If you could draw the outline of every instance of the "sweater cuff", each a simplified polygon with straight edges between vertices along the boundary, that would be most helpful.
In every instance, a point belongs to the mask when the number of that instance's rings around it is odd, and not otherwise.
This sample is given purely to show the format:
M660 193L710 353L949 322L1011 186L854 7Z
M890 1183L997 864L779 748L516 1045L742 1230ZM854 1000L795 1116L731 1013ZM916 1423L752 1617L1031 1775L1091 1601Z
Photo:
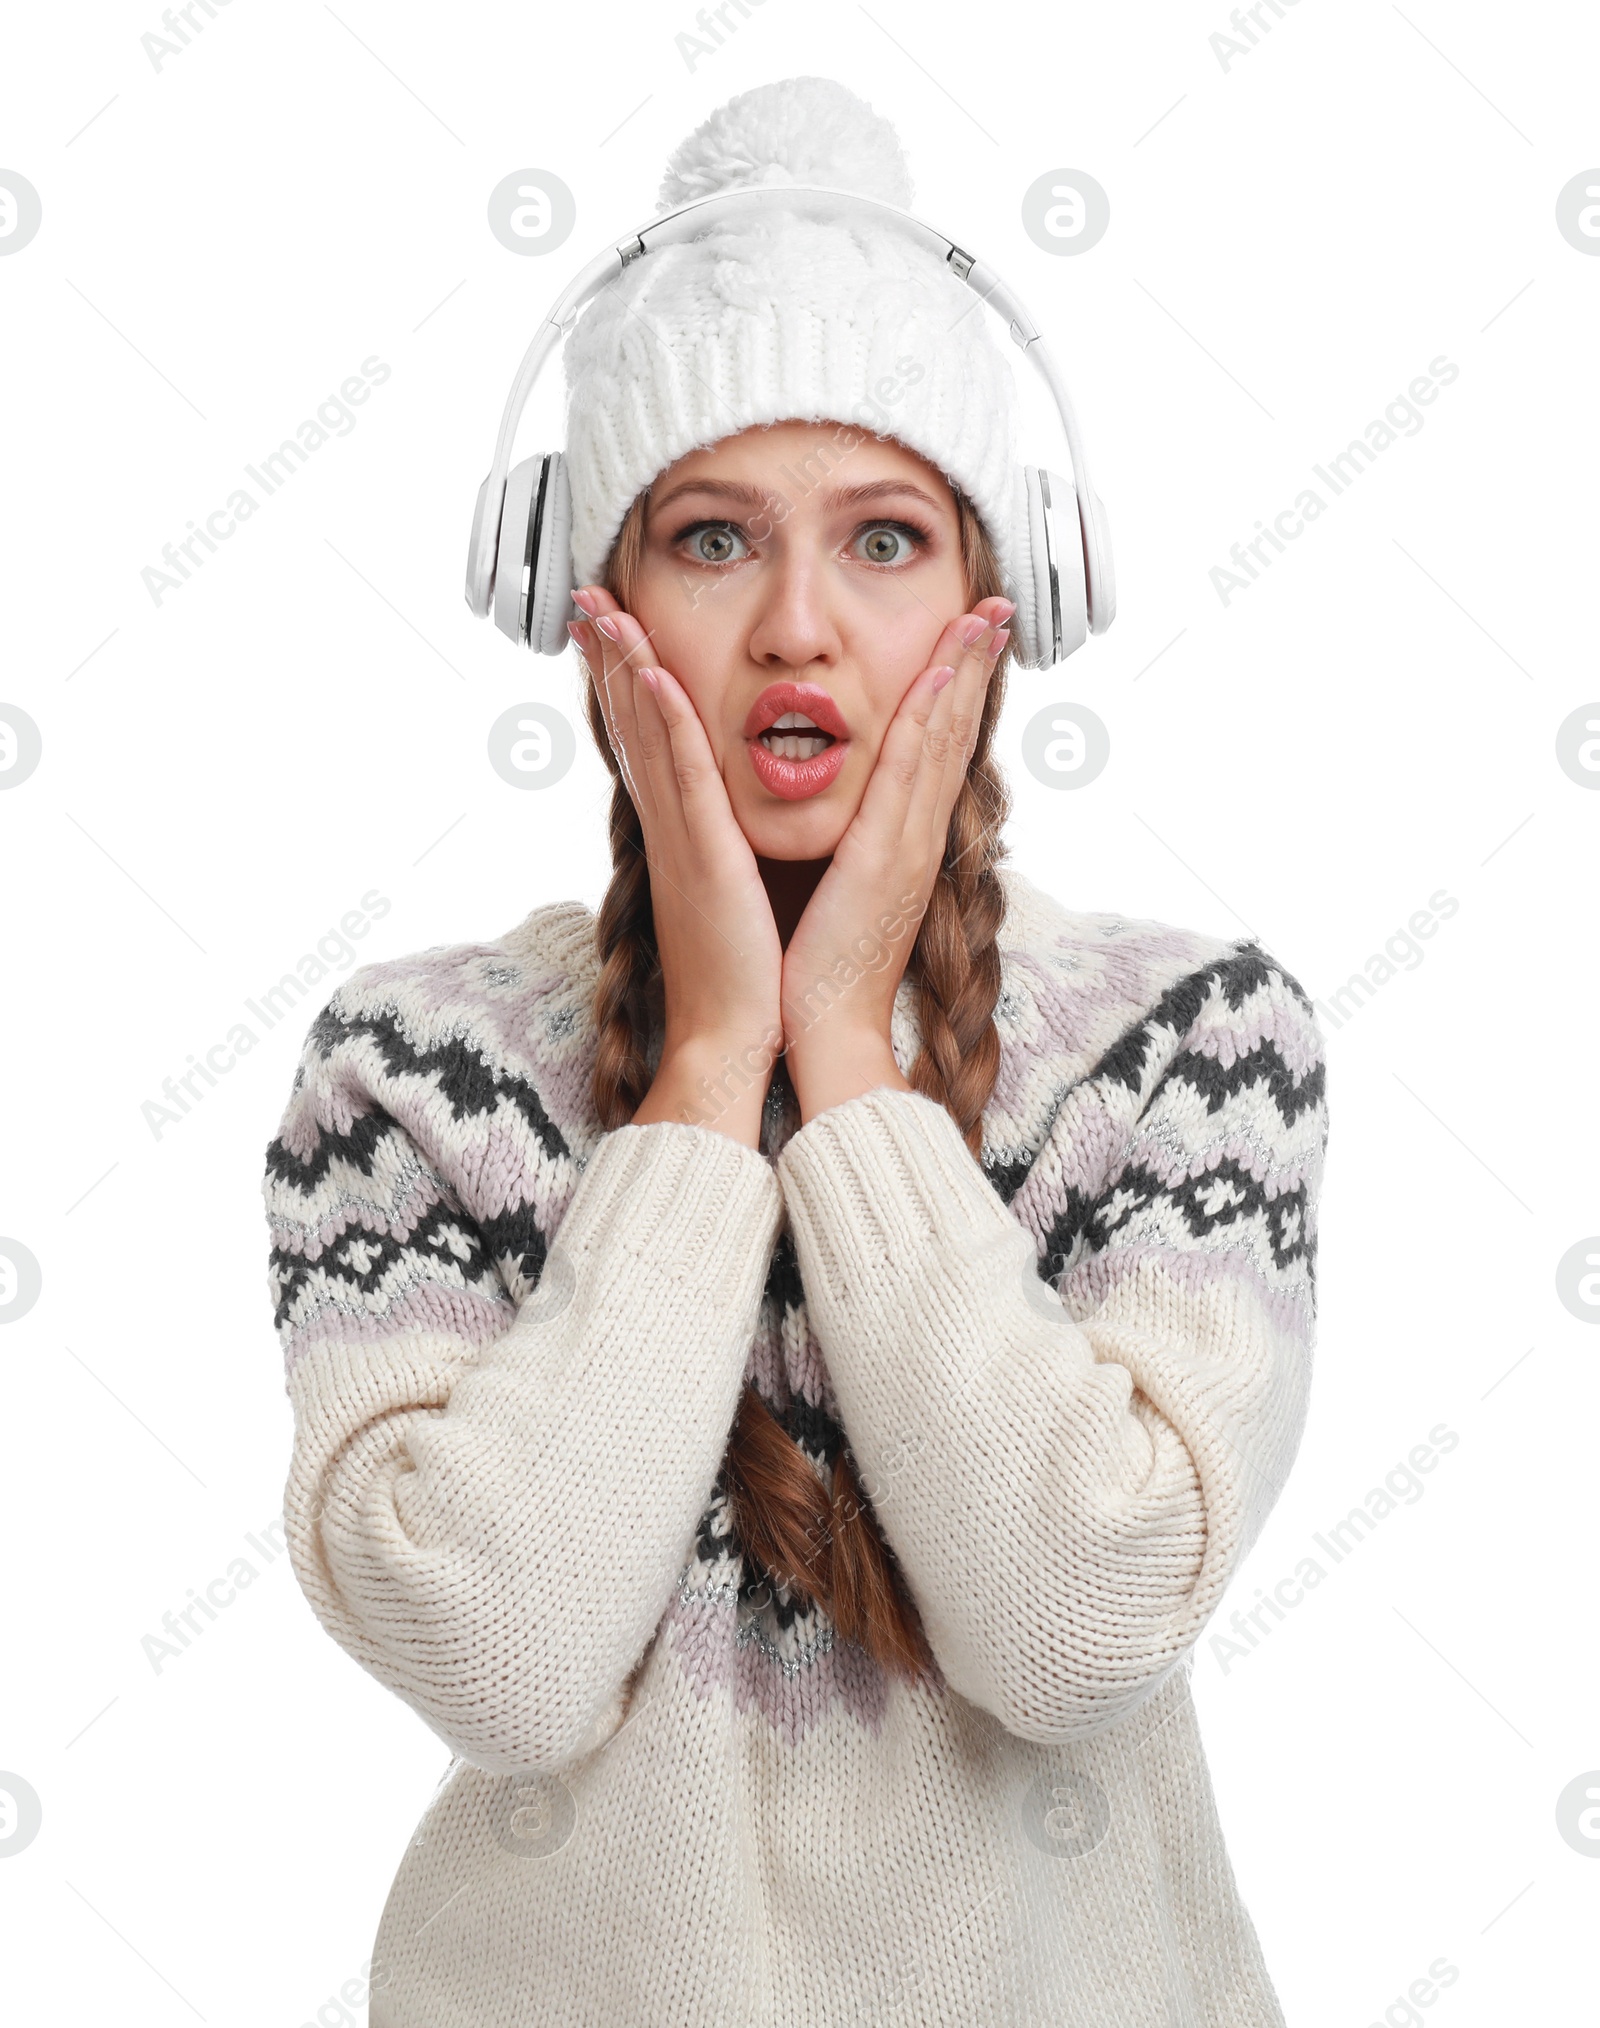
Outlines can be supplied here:
M782 1192L770 1161L760 1152L715 1129L683 1122L627 1124L604 1134L587 1161L555 1235L555 1245L570 1255L574 1266L591 1250L626 1252L652 1279L669 1284L692 1284L697 1295L719 1307L741 1305L763 1284L783 1215Z
M885 1269L902 1276L921 1269L931 1245L965 1248L977 1240L1021 1231L989 1183L947 1108L920 1093L879 1087L820 1112L790 1139L775 1165L792 1224L803 1226L821 1254L845 1273L847 1264L866 1276Z

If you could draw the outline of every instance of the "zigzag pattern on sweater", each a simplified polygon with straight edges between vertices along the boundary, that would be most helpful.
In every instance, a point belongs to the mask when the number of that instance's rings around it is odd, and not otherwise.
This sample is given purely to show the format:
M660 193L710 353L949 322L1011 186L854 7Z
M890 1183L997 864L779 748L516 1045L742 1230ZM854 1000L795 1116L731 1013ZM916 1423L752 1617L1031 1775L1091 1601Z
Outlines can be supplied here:
M470 1217L441 1175L415 1159L395 1117L372 1101L346 1127L321 1122L309 1154L293 1153L280 1135L266 1151L267 1188L278 1200L283 1231L271 1247L275 1325L286 1343L295 1339L335 1269L351 1300L381 1315L405 1283L422 1286L439 1266L453 1267L463 1288L504 1312L499 1328L509 1322L513 1303L538 1285L548 1250L548 1240L527 1204ZM458 1040L424 1050L413 1046L393 1012L345 1017L332 1002L315 1017L307 1044L333 1061L357 1038L371 1038L390 1078L407 1077L447 1099L455 1121L491 1112L504 1100L521 1113L534 1132L553 1137L553 1154L568 1160L571 1154L544 1114L536 1089L523 1078L487 1074L482 1059ZM434 1199L405 1218L402 1190L392 1185L384 1198L351 1193L353 1175L378 1185L386 1172L398 1178L409 1172L417 1190ZM282 1207L296 1200L304 1215L290 1224ZM293 1089L304 1090L303 1066Z
M1318 1131L1314 1154L1320 1157L1325 1140L1326 1071L1320 1058L1311 1067L1288 1059L1271 1033L1233 1055L1231 1062L1189 1047L1172 1054L1171 1040L1189 1032L1210 997L1239 1013L1254 994L1280 994L1299 1006L1308 1025L1314 1020L1310 998L1296 980L1252 941L1171 985L1151 1011L1112 1046L1085 1086L1099 1079L1122 1086L1146 1111L1160 1091L1185 1087L1203 1101L1206 1115L1216 1115L1239 1097L1263 1092L1288 1130L1310 1114ZM1226 1226L1256 1221L1274 1270L1283 1279L1296 1262L1304 1262L1308 1326L1315 1314L1316 1246L1308 1176L1290 1184L1270 1164L1223 1154L1200 1174L1174 1173L1131 1156L1096 1189L1069 1185L1044 1237L1038 1272L1053 1285L1163 1200L1180 1216L1189 1237L1198 1241ZM1150 1067L1165 1064L1153 1080Z

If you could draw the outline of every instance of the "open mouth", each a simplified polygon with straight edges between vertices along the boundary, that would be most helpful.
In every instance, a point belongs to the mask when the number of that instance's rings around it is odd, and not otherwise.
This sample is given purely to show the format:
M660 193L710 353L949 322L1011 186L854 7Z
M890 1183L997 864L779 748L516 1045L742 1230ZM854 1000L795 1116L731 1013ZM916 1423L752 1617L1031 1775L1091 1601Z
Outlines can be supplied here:
M850 728L838 704L826 688L815 682L784 679L768 685L752 703L741 728L757 778L768 792L787 801L799 801L825 792L842 773L851 742Z
M809 760L837 743L833 735L824 731L803 713L791 711L783 714L768 728L757 736L760 744L770 753L791 761Z
M750 705L742 730L746 738L769 743L769 750L782 751L771 747L770 740L797 737L830 742L848 742L849 729L841 710L829 691L818 682L785 679L770 683Z

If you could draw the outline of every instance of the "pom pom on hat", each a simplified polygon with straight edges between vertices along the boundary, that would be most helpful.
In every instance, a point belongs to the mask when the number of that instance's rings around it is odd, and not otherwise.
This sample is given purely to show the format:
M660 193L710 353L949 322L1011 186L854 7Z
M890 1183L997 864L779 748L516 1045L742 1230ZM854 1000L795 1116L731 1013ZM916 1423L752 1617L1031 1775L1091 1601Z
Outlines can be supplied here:
M714 111L672 154L660 189L658 210L668 212L696 199L746 187L791 183L854 191L910 210L913 186L901 144L891 123L840 82L820 77L801 77L764 84L739 94Z

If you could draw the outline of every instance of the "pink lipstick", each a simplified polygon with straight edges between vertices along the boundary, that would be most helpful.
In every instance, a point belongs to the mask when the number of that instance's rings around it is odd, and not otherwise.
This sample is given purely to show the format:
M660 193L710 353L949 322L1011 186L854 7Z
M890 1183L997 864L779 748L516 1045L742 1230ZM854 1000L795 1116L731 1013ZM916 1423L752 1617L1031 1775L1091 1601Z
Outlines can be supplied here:
M743 729L753 768L764 786L784 800L798 800L820 793L835 780L842 767L850 741L846 723L830 695L817 684L785 680L767 686L753 703ZM825 735L831 742L807 757L797 758L770 749L761 736L767 733L809 744ZM794 715L810 720L810 725L773 727L776 720Z

